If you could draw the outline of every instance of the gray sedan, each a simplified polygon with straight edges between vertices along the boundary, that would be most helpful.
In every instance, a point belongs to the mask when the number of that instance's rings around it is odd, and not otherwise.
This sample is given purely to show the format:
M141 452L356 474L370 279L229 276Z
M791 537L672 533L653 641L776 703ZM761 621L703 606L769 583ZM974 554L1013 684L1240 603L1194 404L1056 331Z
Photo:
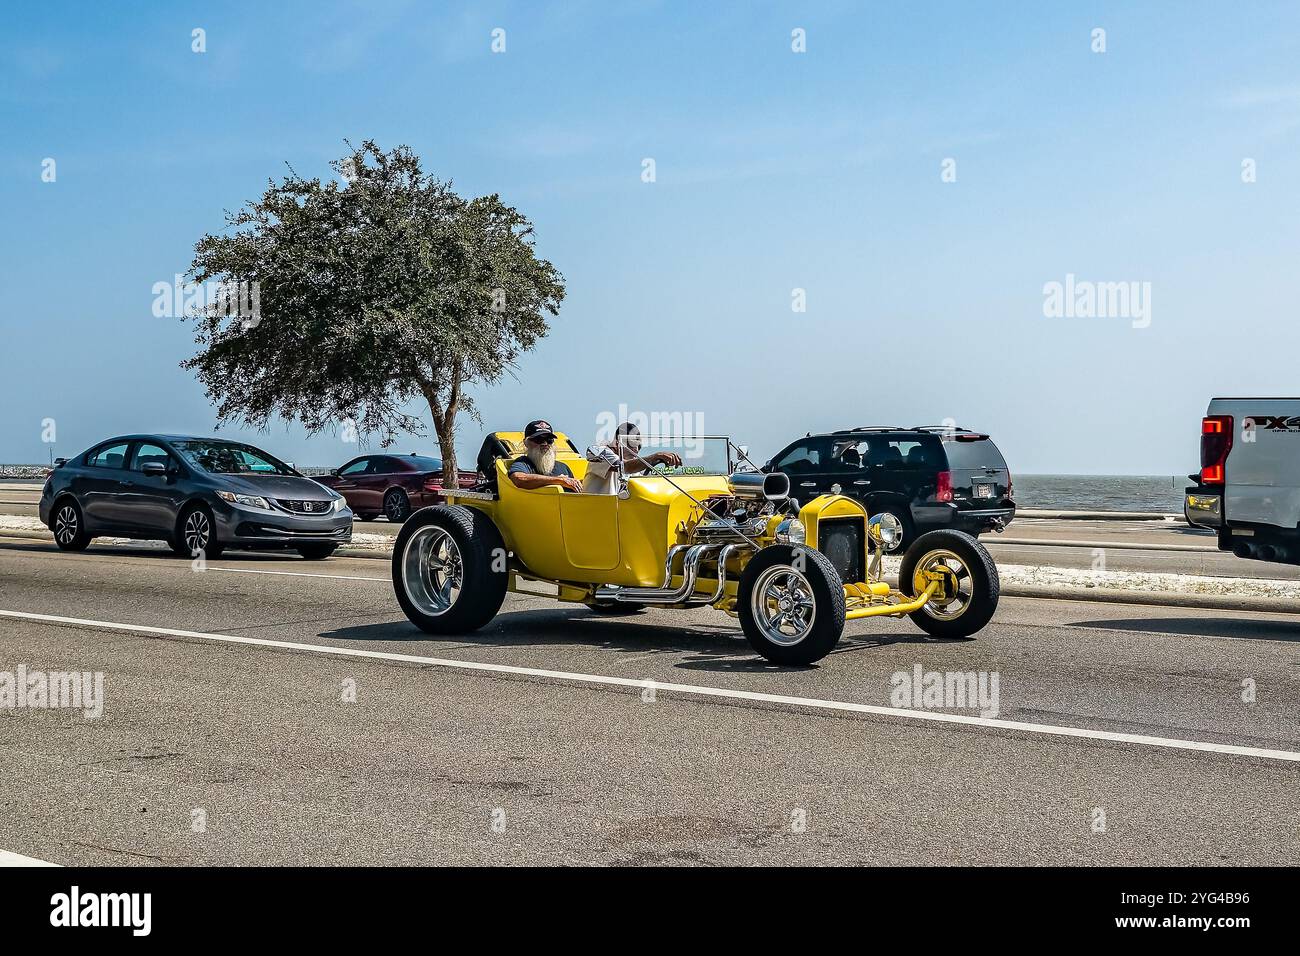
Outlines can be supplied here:
M46 481L40 502L40 519L52 530L58 548L82 551L96 535L167 541L178 555L216 558L224 548L294 549L307 559L325 559L341 544L351 540L353 516L344 497L295 471L291 466L250 445L230 440L168 435L134 435L110 439L58 465Z

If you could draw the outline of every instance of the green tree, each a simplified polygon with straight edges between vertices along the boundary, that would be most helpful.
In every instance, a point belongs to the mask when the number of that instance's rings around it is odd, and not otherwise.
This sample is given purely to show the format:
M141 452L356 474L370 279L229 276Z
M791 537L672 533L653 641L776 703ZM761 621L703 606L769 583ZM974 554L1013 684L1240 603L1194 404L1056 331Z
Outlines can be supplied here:
M536 255L531 221L495 194L466 201L422 169L418 156L402 145L387 153L368 141L331 165L343 179L305 179L292 170L279 184L271 180L261 198L226 216L227 230L198 240L189 276L196 283L244 284L257 291L257 315L235 314L223 304L212 304L195 317L198 353L182 365L194 372L217 408L218 419L265 428L273 416L298 421L314 434L350 417L362 433L378 435L386 448L400 432L424 433L424 423L406 410L418 397L427 402L449 482L456 474L455 434L459 413L477 416L468 387L496 383L548 330L546 314L556 315L564 293L563 278L551 263Z

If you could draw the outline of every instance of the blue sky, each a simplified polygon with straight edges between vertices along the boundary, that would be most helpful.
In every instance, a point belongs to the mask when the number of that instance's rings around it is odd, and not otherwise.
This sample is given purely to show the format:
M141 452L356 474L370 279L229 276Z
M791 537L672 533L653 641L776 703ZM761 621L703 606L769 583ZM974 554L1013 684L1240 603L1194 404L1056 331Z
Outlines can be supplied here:
M194 351L190 327L152 314L152 285L188 268L194 242L291 164L303 175L325 175L347 140L409 145L465 195L499 192L536 222L539 251L566 275L568 295L551 333L499 387L475 390L485 424L462 421L459 448L471 453L484 431L545 417L581 439L594 433L602 410L699 412L709 433L729 433L765 456L810 429L951 419L995 434L1014 471L1179 474L1196 468L1198 419L1212 394L1296 394L1300 323L1300 8L1288 3L853 4L537 3L49 3L11 7L0 30L0 197L0 462L47 461L42 420L57 422L56 455L70 455L108 434L147 430L211 433L215 416L200 387L178 364ZM1072 274L1082 281L1151 283L1150 319L1045 317L1043 286ZM297 463L340 464L358 447L281 422L250 439ZM409 438L398 450L436 451L433 438ZM193 28L206 30L207 53L191 52ZM805 29L807 53L791 52L792 29ZM492 29L505 29L506 53L491 53ZM791 311L793 289L806 289L807 312ZM57 161L55 182L41 181L44 158ZM640 178L645 157L656 160L656 182ZM1242 182L1242 160L1254 160L1257 182ZM1092 52L1094 28L1105 29L1106 52ZM944 160L956 160L956 182L941 180Z

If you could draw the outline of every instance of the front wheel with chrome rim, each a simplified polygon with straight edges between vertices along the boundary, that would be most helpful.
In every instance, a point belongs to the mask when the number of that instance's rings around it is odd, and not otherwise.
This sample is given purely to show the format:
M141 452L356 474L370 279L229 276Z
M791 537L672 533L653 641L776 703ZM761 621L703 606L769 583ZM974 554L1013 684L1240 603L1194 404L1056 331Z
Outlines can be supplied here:
M173 552L182 557L191 558L202 557L209 560L218 558L224 549L224 545L217 540L214 522L210 511L200 503L190 506L183 511L177 523L176 530L170 543Z
M800 545L776 545L761 550L747 564L739 580L736 609L746 637L755 650L773 663L785 665L806 665L821 659L833 649L843 630L846 612L842 581L833 564L821 553Z
M80 551L85 549L91 540L86 531L84 517L79 506L71 497L67 497L56 504L53 510L51 525L56 544L63 551Z
M909 597L920 595L932 584L936 587L932 598L920 609L908 615L921 629L934 636L948 638L968 637L981 629L991 620L998 603L1000 584L996 565L988 551L967 533L951 530L938 530L920 536L906 552L900 565L899 588Z
M486 515L458 505L423 508L406 521L395 542L392 561L392 578L397 599L408 619L429 634L455 634L473 631L487 624L502 606L508 585L506 554L499 532Z

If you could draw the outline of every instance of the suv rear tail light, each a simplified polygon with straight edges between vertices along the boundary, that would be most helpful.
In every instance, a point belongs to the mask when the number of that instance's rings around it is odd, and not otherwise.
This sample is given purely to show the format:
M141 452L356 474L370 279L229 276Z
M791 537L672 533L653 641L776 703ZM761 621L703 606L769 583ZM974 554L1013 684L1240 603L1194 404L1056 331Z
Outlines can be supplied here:
M940 471L937 475L937 479L936 500L940 502L951 502L953 499L953 493L951 475L951 471Z
M1222 485L1225 481L1225 463L1232 445L1233 416L1208 416L1202 419L1201 448L1201 483L1206 484Z

